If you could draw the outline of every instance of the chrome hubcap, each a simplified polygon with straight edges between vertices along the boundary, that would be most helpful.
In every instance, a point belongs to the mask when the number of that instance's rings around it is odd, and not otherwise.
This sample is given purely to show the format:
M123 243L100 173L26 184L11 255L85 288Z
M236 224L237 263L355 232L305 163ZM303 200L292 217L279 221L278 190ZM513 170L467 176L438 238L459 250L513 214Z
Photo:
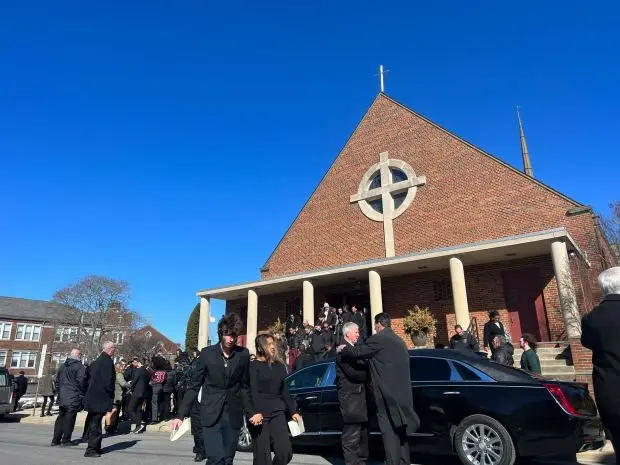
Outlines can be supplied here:
M480 424L474 424L467 428L462 438L461 445L462 449L470 463L474 465L497 465L503 457L504 447L503 443L498 433L492 428L486 425Z

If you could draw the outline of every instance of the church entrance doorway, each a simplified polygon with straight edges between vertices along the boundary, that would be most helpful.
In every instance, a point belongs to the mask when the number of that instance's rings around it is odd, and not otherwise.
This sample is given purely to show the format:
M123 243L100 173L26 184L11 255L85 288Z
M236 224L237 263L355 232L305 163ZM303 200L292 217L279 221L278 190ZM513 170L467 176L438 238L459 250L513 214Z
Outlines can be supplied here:
M345 292L333 292L326 295L326 301L333 307L337 309L342 308L346 305L350 310L352 306L355 306L360 313L366 309L365 313L367 332L371 335L373 325L371 321L370 310L370 297L368 289L360 289L358 290L353 290Z
M549 341L549 332L543 295L544 284L537 267L503 272L504 294L510 321L508 322L513 344L517 344L522 333L529 333L535 336L538 341L544 342Z

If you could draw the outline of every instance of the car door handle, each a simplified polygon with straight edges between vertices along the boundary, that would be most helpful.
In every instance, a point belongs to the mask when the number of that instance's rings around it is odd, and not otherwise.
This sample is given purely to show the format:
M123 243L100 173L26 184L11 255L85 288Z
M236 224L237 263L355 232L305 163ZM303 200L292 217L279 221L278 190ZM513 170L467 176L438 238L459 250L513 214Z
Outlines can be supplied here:
M306 400L314 400L318 398L317 396L307 396L303 399Z
M442 393L442 395L449 396L461 395L459 391L446 391Z

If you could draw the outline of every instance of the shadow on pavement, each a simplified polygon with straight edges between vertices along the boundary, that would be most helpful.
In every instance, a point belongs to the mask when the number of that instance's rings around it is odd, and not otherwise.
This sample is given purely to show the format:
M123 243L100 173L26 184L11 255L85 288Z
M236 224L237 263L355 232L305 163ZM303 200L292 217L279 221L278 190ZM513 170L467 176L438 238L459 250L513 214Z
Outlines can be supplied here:
M131 440L129 441L125 441L117 443L105 447L101 450L105 453L109 453L111 452L125 450L130 448L136 445L139 441L140 440Z
M0 419L0 423L19 423L24 418L30 416L29 414L25 413L13 413L5 415L1 418Z

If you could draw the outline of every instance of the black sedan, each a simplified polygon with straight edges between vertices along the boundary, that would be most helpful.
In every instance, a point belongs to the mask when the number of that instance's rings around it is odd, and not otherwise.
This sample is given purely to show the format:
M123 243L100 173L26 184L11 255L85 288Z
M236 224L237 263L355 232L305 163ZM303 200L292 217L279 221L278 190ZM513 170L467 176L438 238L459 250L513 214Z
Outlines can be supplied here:
M517 457L535 457L573 454L602 446L604 435L595 404L585 384L554 381L513 368L502 366L477 355L442 349L418 349L410 352L410 365L412 393L415 409L421 420L420 430L411 437L412 449L425 452L456 453L465 465L512 465ZM287 379L289 391L296 400L307 431L294 439L294 444L321 446L334 445L340 442L342 423L335 384L335 364L333 359L316 363L291 374ZM251 449L251 439L244 428L239 439L239 450ZM371 421L371 440L380 441L380 435L376 422Z

